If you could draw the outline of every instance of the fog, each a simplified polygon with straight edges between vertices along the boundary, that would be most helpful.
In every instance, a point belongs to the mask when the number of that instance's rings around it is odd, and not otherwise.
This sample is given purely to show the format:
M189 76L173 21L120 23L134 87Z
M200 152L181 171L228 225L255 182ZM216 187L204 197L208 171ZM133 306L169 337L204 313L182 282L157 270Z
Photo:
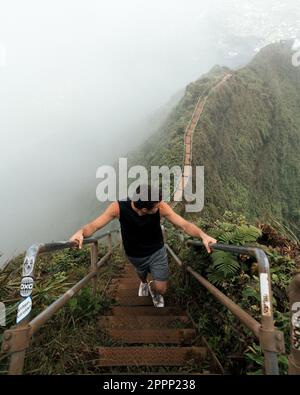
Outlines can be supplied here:
M102 212L95 192L98 181L95 176L98 166L110 163L138 145L147 136L154 132L170 98L182 91L188 83L198 78L216 64L239 67L247 63L262 46L282 38L300 37L300 21L298 0L247 1L239 0L224 1L178 0L159 0L143 1L131 0L107 1L95 0L8 1L0 0L0 131L1 135L0 156L0 209L2 265L10 258L34 243L68 239L70 234Z

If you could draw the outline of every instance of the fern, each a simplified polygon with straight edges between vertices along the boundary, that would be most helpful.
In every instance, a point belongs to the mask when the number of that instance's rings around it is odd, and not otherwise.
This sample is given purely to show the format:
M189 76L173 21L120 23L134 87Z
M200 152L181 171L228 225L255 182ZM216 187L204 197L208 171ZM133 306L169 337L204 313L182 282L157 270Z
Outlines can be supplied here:
M211 254L211 256L213 263L209 269L208 278L211 282L215 284L219 284L223 281L232 279L237 273L240 269L240 264L231 253L222 251L216 251Z
M243 245L247 243L254 243L262 234L261 230L251 225L250 226L244 225L240 225L235 231L232 235L232 243L235 244Z
M254 243L262 234L261 230L254 226L250 225L241 225L239 226L231 224L223 223L217 223L218 228L215 233L215 237L219 240L217 241L227 244L232 244L243 245L247 243Z
M247 243L252 243L256 242L257 238L261 236L261 230L251 225L250 226L245 224L239 225L231 224L227 222L217 222L218 229L215 236L220 243L228 244L243 245ZM211 256L213 263L209 269L208 273L208 277L211 282L215 284L220 284L224 281L233 279L241 269L241 265L235 257L234 255L228 252L220 251L216 251L211 254Z

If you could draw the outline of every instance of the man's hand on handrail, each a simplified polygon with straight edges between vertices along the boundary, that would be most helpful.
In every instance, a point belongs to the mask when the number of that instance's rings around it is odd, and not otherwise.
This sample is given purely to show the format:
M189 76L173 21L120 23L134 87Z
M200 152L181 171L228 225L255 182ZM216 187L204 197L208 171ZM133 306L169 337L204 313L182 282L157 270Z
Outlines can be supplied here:
M208 253L211 253L211 248L210 250L209 244L213 244L217 243L217 240L213 238L206 234L203 234L201 238L202 238L202 241Z
M209 244L217 243L217 240L213 238L208 235L197 226L194 224L188 221L175 212L166 202L160 202L159 207L161 216L163 216L174 225L180 228L187 234L193 237L198 237L196 238L202 239L204 245L208 253L211 253L211 248L210 250Z
M83 241L84 237L83 234L83 230L81 229L79 230L72 236L71 237L69 240L71 242L76 242L77 247L80 249L82 248Z
M86 225L81 229L76 232L68 241L75 241L79 249L83 248L82 247L84 237L90 237L98 230L102 228L114 219L119 217L119 206L117 202L112 202L102 214L93 221Z

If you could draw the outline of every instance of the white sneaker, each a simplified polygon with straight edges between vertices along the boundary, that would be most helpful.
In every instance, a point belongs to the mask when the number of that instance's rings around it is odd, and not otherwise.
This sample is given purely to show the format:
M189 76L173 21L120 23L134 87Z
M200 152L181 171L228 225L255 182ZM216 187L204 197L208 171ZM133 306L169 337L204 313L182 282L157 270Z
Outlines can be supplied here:
M153 281L153 280L149 282L148 288L153 301L154 306L157 307L164 307L164 300L163 296L158 293L156 294L153 292L150 285Z
M148 283L145 283L141 282L139 287L138 296L148 296L149 294L149 290Z

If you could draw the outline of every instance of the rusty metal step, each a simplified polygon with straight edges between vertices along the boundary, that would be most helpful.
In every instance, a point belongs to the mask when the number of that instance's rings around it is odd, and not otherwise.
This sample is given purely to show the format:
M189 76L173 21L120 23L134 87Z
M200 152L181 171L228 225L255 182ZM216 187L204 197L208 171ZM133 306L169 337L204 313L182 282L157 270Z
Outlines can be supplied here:
M181 316L140 316L131 316L104 316L100 317L99 322L100 327L112 328L119 329L157 329L162 328L166 329L171 328L175 328L179 326L185 325L185 326L189 325L189 318L183 315Z
M132 266L126 266L123 268L123 272L136 272L136 269Z
M121 280L118 285L120 286L117 288L121 289L123 288L126 289L138 289L140 282L140 281L134 279L127 281L125 281Z
M114 283L118 283L122 281L123 282L130 281L134 280L135 281L139 284L141 280L139 278L136 274L134 275L129 275L131 276L125 275L118 276L118 279L117 277L115 282L114 280ZM152 278L150 274L148 276L148 280L149 282Z
M125 344L171 344L191 344L191 341L196 337L196 331L193 329L140 329L136 330L130 329L131 330L117 329L107 329L107 333L111 339L121 342Z
M116 306L111 308L112 315L122 315L120 316L131 315L137 316L140 315L157 315L161 316L168 315L184 315L184 312L180 309L176 307L166 307L160 308L152 306L137 306L133 307L121 306Z
M190 362L200 363L207 355L207 349L204 347L131 347L99 347L97 349L101 358L97 362L97 366L183 366Z
M126 270L121 272L120 271L120 275L125 276L137 276L137 274L135 270Z
M123 290L131 290L135 292L137 294L140 282L138 280L136 283L133 281L131 282L120 282L117 287L118 287L118 291Z
M140 282L140 280L137 275L133 276L125 276L119 277L118 282L135 282L139 284Z
M126 275L119 275L119 276L115 278L112 282L112 283L116 284L114 283L119 283L121 281L125 281L134 280L138 282L140 282L140 280L137 275L127 276L129 275L124 276Z
M125 281L127 282L120 281L119 284L116 284L118 290L119 289L127 289L129 288L138 290L139 286L140 286L140 282L138 281L132 280L130 281Z
M127 288L123 288L117 287L117 291L118 297L122 298L126 297L127 298L135 297L138 296L138 287Z
M121 306L153 306L153 302L151 297L147 296L148 297L141 297L137 296L127 297L119 297L119 295L117 291L117 295L115 298L116 302Z
M118 285L122 287L119 289L123 288L127 289L129 288L133 289L134 288L138 289L140 282L140 281L133 279L130 280L126 281L121 280L118 284Z

